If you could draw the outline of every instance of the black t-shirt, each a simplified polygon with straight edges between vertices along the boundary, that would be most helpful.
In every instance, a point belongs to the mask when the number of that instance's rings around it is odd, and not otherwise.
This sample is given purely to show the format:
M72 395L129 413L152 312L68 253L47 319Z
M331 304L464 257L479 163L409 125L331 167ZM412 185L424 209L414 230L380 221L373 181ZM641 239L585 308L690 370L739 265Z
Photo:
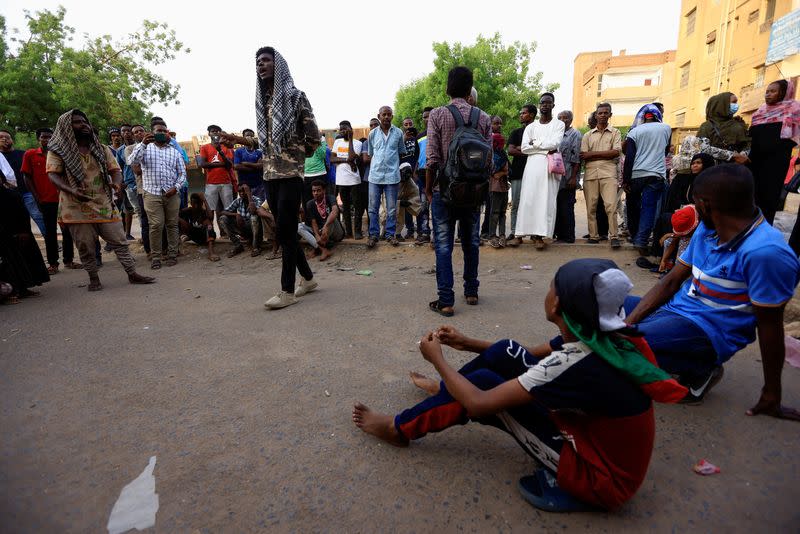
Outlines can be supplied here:
M526 163L527 157L525 154L520 156L513 156L510 166L509 180L517 180L522 179ZM521 148L525 126L524 126L512 131L508 139L507 145L514 145Z
M21 170L24 153L22 150L10 150L12 151L2 153L5 158L14 172L17 183L17 191L21 194L27 193L28 190L22 176Z
M312 220L316 220L319 229L321 230L332 210L335 200L332 196L326 194L326 214L324 218L318 211L316 202L313 198L306 203L305 210L305 223L310 227L312 227Z

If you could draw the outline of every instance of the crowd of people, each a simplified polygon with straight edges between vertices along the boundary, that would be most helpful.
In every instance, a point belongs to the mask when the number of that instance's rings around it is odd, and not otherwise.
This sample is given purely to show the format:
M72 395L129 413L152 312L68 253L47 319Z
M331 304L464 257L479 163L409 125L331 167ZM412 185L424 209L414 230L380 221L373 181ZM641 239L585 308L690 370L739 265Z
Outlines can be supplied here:
M124 124L110 131L111 145L102 145L85 112L69 109L52 128L36 131L40 147L23 153L14 150L12 132L0 131L0 288L8 301L28 296L59 269L58 225L62 232L61 253L65 267L86 269L90 291L99 290L100 237L115 254L134 285L156 281L138 273L128 244L133 215L138 215L144 248L152 271L177 265L182 240L207 247L209 260L220 260L214 248L218 235L230 240L229 258L247 249L260 256L265 239L272 245L268 258L281 259L280 290L264 304L269 309L283 309L319 287L308 258L328 259L341 239L366 239L366 248L409 240L435 250L437 296L428 309L448 318L456 312L452 252L458 241L464 253L464 302L478 306L480 245L519 246L529 236L536 250L544 250L551 240L575 243L575 191L584 190L589 230L585 242L619 248L626 236L642 256L637 264L664 275L641 299L630 295L631 282L612 260L571 261L558 270L544 299L545 314L561 335L536 347L505 339L496 343L468 338L449 325L431 331L420 340L420 350L443 380L412 374L412 381L431 396L393 417L356 404L352 416L356 426L397 446L469 420L492 425L511 433L543 467L519 482L525 499L544 510L616 509L633 496L645 477L653 447L655 423L651 401L698 404L723 375L723 363L758 338L765 378L759 401L748 413L800 420L799 412L781 405L781 370L784 358L783 311L800 277L798 255L772 226L793 149L800 141L800 107L788 82L771 83L749 129L736 117L736 96L725 92L708 100L707 120L695 135L683 139L679 155L671 155L671 131L659 102L642 106L625 139L610 123L612 106L600 102L584 135L572 126L572 111L556 111L552 92L520 108L520 126L504 139L501 120L481 111L471 69L455 66L447 77L448 105L423 110L421 132L407 116L398 128L390 106L380 107L367 136L356 140L350 121L343 120L330 150L318 129L308 97L294 85L286 60L272 47L256 51L256 129L232 134L213 124L196 160L207 177L204 192L188 194L186 155L161 117L154 117L148 127ZM457 372L445 361L441 345L479 354ZM48 268L31 233L31 217L44 237Z

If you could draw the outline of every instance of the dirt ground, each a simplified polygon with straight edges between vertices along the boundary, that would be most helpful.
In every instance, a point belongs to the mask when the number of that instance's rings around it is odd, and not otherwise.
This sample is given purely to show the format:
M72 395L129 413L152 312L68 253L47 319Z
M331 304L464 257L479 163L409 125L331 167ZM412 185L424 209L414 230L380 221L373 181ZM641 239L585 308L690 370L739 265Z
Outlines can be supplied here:
M161 532L248 532L257 530L315 532L497 532L522 531L665 532L688 531L796 532L800 523L800 460L796 454L800 425L743 413L757 400L762 381L759 351L752 345L727 364L725 378L699 407L657 405L657 438L648 476L638 494L616 514L593 513L556 515L538 512L521 499L516 482L536 465L504 432L474 424L431 435L403 450L383 444L354 428L349 415L354 400L392 414L424 398L407 378L408 371L433 372L416 349L420 335L444 322L426 308L435 295L434 259L430 248L342 245L330 262L312 264L321 288L286 310L267 312L262 303L278 289L280 263L246 255L212 264L191 245L177 267L161 269L155 286L130 286L117 262L107 253L101 273L105 291L88 294L84 271L64 271L42 288L42 296L0 309L0 426L3 430L0 445L0 532L101 532L121 491L156 455L155 480L160 503L154 530ZM633 266L634 252L598 246L553 246L540 253L527 243L517 250L481 248L480 306L470 307L457 297L456 316L447 321L470 335L490 339L513 337L528 343L552 338L556 329L545 320L541 302L556 268L570 259L592 255L612 258L627 271L640 295L656 281L654 276ZM786 366L783 377L785 403L800 407L800 370ZM722 468L721 474L703 478L690 469L702 457ZM461 364L470 356L445 350L452 363ZM337 268L372 269L368 278ZM461 253L454 253L457 281L461 274ZM149 273L143 254L137 253L142 272Z

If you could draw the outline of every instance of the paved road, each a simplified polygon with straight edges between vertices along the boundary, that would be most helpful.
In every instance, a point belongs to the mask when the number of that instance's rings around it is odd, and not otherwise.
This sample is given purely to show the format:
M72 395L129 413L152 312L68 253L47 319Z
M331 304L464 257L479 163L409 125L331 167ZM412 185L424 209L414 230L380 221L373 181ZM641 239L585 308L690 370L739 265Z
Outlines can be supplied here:
M161 269L156 286L128 286L120 267L109 257L101 273L106 290L96 295L86 292L84 272L62 272L43 288L41 297L16 306L0 306L0 488L0 532L102 532L122 488L141 473L151 456L158 457L154 472L160 504L154 529L163 532L326 531L331 532L573 530L608 531L719 531L796 532L800 519L800 460L797 455L800 425L743 414L759 395L761 368L757 351L750 347L728 364L726 376L701 407L658 406L656 447L647 478L637 496L617 514L550 515L537 512L517 496L516 481L535 467L511 438L495 429L469 425L427 438L402 451L382 444L354 428L349 413L355 399L391 413L422 399L407 379L408 370L432 372L416 350L416 340L441 320L425 308L434 295L433 257L428 249L383 247L373 252L346 246L327 265L314 264L322 289L281 312L264 312L261 303L277 289L278 264L243 256L211 265L190 246L179 267ZM633 252L593 247L552 247L541 254L527 244L518 250L481 250L481 306L468 307L459 302L451 323L474 336L540 341L555 334L543 315L542 300L555 269L567 259L588 255L612 256L631 275L640 294L654 282L653 276L632 266ZM784 396L787 403L800 406L800 369L784 369ZM701 457L722 467L721 475L698 477L690 468ZM374 270L370 278L335 270L337 266ZM449 352L454 363L467 357Z

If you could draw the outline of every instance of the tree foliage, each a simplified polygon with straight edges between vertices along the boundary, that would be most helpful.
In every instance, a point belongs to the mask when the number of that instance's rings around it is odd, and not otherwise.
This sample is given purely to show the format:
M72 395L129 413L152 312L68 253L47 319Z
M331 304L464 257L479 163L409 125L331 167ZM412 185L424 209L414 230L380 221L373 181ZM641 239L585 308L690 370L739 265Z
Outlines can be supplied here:
M189 53L167 24L144 20L140 29L117 40L108 35L93 37L83 33L80 47L71 46L76 30L64 23L66 10L60 6L56 11L43 10L32 14L26 10L27 36L21 37L16 29L8 40L4 18L0 16L0 127L19 132L31 132L40 127L52 127L61 113L72 108L82 109L98 129L104 131L107 127L125 122L145 122L149 106L156 103L167 105L177 101L180 88L154 72L152 68L174 59L180 52Z
M503 44L499 32L490 37L478 36L474 44L465 46L461 43L434 42L433 47L435 55L433 72L400 88L395 97L395 120L399 125L405 116L411 116L416 123L420 121L422 110L428 106L435 107L447 104L450 100L445 93L448 72L453 66L462 65L469 67L473 72L479 107L489 114L500 116L503 120L503 131L507 133L519 126L518 117L520 106L529 103L537 103L541 90L550 91L556 90L559 84L542 84L542 72L530 74L529 69L531 57L536 48L536 42L526 43L516 41L508 46Z

